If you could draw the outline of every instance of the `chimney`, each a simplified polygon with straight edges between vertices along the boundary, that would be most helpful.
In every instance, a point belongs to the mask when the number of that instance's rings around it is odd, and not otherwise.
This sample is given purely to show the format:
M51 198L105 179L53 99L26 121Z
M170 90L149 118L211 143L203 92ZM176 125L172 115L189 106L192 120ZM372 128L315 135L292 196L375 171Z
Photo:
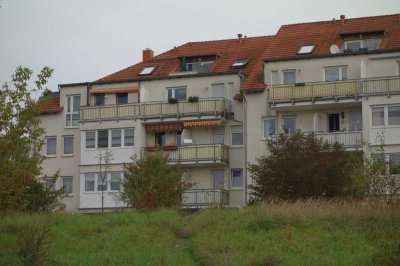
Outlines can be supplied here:
M244 36L240 33L236 36L238 36L238 40L240 44L242 41L242 36Z
M345 21L345 15L340 15L341 24L344 25Z
M146 61L154 57L154 51L148 48L145 49L147 50L143 50L143 61Z

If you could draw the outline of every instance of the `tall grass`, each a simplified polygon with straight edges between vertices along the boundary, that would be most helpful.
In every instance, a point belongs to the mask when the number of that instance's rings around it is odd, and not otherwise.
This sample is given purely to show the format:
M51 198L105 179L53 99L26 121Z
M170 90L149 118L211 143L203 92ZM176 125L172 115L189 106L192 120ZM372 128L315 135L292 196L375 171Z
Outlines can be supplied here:
M50 217L36 214L10 214L0 220L0 265L16 265L21 263L19 237L21 230L36 220L41 221L52 219L49 245L45 265L400 265L400 209L380 208L356 202L345 202L307 201L305 202L271 204L239 209L209 209L196 214L185 214L172 210L163 210L147 213L129 211L99 215L54 214Z

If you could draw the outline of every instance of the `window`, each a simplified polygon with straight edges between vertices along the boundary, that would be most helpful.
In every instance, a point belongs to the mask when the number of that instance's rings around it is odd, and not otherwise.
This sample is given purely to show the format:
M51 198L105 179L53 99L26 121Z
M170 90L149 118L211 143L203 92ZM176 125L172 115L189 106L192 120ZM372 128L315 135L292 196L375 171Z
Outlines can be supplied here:
M243 145L243 126L233 126L231 127L232 137L232 145Z
M296 117L292 116L286 116L288 117L283 117L283 126L285 131L287 130L288 132L286 133L290 134L294 134L296 131Z
M311 54L313 51L315 47L315 45L313 44L309 44L311 45L305 45L301 46L297 54Z
M64 149L63 154L66 155L72 155L74 152L73 145L74 147L74 140L73 136L64 136L63 139L63 143Z
M55 182L54 178L50 177L46 177L45 180L45 187L47 191L51 191L51 192L55 191Z
M208 61L204 62L200 62L186 63L186 71L191 71L199 73L209 73L211 66L213 63L213 61Z
M174 88L167 88L167 97L168 99L172 98L176 98L177 100L182 101L186 100L186 87L178 87Z
M212 175L213 189L219 189L224 188L224 170L214 170L213 172L212 170Z
M157 145L161 145L161 146L165 145L166 141L165 136L165 132L155 132L155 144Z
M397 63L397 75L400 76L400 61L398 62Z
M85 174L85 191L95 191L95 174L93 173L89 173Z
M148 75L152 74L156 67L154 66L146 66L146 68L145 66L139 74L140 75Z
M296 83L296 70L287 70L283 71L283 84L292 84Z
M250 59L245 58L243 59L238 59L233 63L231 67L234 68L239 68L247 65Z
M107 148L108 146L108 130L100 130L96 132L98 133L98 138L97 147L100 148Z
M243 186L243 170L241 169L233 169L231 172L231 187L234 188L242 188Z
M388 125L400 125L400 106L389 106L388 109Z
M396 153L394 154L390 154L389 157L389 161L390 173L393 174L400 174L400 153Z
M362 112L350 112L350 116L351 128L352 131L362 131Z
M384 107L373 107L372 110L372 126L384 126Z
M132 128L130 129L125 129L124 132L124 145L125 147L129 146L133 146L134 144L134 129Z
M107 178L107 174L105 173L98 173L97 176L97 191L107 191L108 187Z
M111 173L110 182L110 187L111 191L120 191L121 187L121 172L113 172Z
M271 71L271 85L275 85L279 84L278 77L278 71Z
M97 93L99 94L95 94L95 105L97 106L101 106L105 105L105 94L103 93Z
M80 99L80 95L69 95L71 96L66 96L66 126L73 127L75 127L79 125L79 121L80 117L79 115Z
M121 130L119 129L115 129L117 130L111 130L111 139L112 145L110 146L115 147L121 147Z
M347 66L343 66L341 67L333 67L325 68L325 81L332 81L347 80Z
M263 120L264 124L264 138L268 138L276 134L276 118L267 118Z
M218 84L213 84L211 85L212 93L212 98L224 98L225 96L225 87L224 83L220 83Z
M73 190L73 178L71 177L62 177L62 184L64 193L68 194L72 194Z
M128 102L128 93L117 93L116 96L116 104L127 104Z
M47 148L46 155L49 156L55 156L56 154L56 137L47 137L46 140L46 150Z
M378 38L374 38L376 39L369 39L357 40L345 41L345 46L344 48L350 51L359 51L363 49L367 50L375 50L379 49L382 39Z
M224 129L223 127L213 128L212 139L212 144L224 144Z
M176 134L176 139L175 137L176 144L177 146L181 146L182 144L182 131L178 131Z
M346 41L345 44L345 49L353 51L358 51L361 47L362 49L362 40L356 40L354 41Z
M88 131L84 134L86 134L86 148L95 148L95 133L97 132L93 131Z

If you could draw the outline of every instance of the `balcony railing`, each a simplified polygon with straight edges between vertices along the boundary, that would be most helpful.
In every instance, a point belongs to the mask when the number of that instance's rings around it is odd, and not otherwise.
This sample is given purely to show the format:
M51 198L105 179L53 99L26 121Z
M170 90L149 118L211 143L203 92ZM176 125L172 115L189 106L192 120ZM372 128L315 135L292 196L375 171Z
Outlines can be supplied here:
M162 152L168 154L169 162L174 163L181 163L185 164L198 163L228 163L229 159L229 147L225 145L219 144L207 144L205 145L192 145L176 147L176 149L171 149L171 146L166 146L166 148L160 147L161 148L153 147L147 147L142 149L142 157L149 153L157 151Z
M357 99L361 97L377 96L382 95L400 94L400 77L387 77L383 78L363 79L331 82L322 82L300 83L289 85L281 85L271 86L269 89L269 96L268 100L270 104L275 105L282 103L311 102L313 103L317 101L348 99Z
M182 205L185 207L197 207L218 206L229 205L229 192L225 190L221 189L189 189L184 192L182 196Z
M93 121L122 120L127 119L140 119L144 120L153 119L169 119L167 118L179 119L185 117L195 117L197 118L205 116L223 117L230 113L230 102L223 98L211 98L207 99L199 99L196 101L179 101L175 103L170 103L166 101L160 102L147 102L131 104L117 105L94 106L88 107L81 107L80 112L80 118L82 123Z
M362 145L362 132L358 131L348 131L344 132L318 132L314 133L315 137L327 142L331 144L333 144L337 142L343 145L343 147L349 148L354 147L361 147Z

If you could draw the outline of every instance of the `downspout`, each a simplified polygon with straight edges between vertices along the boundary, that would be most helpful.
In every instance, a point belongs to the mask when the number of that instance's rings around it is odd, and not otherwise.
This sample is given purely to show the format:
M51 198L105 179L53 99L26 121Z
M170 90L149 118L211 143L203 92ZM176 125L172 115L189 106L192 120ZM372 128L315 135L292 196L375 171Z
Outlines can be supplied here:
M90 100L89 102L90 90L90 83L88 82L86 83L87 93L86 97L87 101L86 99L86 105L89 106Z
M248 200L247 197L247 101L244 93L243 96L243 166L244 186L244 195L243 197L244 201L244 205L247 205Z

